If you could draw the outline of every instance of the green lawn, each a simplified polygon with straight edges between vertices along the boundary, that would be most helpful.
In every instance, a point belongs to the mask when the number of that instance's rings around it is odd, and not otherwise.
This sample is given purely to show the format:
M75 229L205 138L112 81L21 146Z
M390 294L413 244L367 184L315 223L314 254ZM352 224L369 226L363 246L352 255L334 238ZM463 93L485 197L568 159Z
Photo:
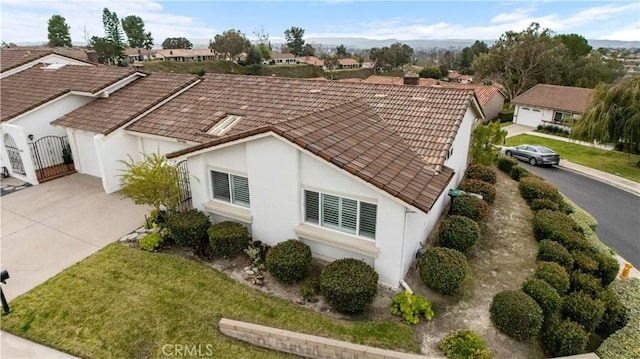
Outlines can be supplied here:
M526 143L529 144L539 144L550 148L560 154L561 159L566 159L572 162L613 174L632 180L636 182L640 182L640 168L634 165L640 160L639 155L630 155L616 151L609 151L567 142L550 139L533 135L528 135L524 134L511 137L506 139L506 146L513 146Z
M208 266L176 255L145 252L114 243L11 302L12 313L2 319L1 329L80 357L105 358L133 358L162 356L162 346L166 344L199 345L212 345L215 358L282 358L283 354L254 347L224 336L218 331L217 323L223 317L386 348L415 352L419 351L420 345L410 326L396 322L341 321L332 319L240 284Z

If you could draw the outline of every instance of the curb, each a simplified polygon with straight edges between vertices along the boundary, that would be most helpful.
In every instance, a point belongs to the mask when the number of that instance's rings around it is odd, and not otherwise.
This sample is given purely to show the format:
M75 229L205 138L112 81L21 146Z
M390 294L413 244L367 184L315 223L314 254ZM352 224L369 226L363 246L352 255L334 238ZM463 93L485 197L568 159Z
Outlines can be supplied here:
M637 196L640 196L640 189L637 190L621 184L615 181L603 178L587 171L583 171L573 168L562 165L562 160L557 166L561 168L584 176L612 186Z

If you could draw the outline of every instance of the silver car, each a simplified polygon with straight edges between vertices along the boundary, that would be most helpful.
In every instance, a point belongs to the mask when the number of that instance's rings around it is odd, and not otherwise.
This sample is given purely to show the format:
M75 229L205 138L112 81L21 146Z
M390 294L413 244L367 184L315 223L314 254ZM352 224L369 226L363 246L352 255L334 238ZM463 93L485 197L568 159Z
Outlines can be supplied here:
M518 159L529 162L532 166L539 165L559 165L560 156L552 150L546 147L539 145L532 145L524 144L514 147L510 147L505 150L505 154L508 156L512 156Z

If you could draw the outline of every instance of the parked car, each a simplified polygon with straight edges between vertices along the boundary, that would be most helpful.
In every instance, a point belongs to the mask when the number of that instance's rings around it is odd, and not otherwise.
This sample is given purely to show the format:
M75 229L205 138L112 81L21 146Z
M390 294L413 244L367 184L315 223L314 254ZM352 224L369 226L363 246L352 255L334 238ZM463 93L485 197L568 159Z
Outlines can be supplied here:
M559 165L560 156L552 150L546 147L539 145L534 145L524 144L514 147L510 147L505 150L505 154L508 156L512 156L518 159L529 162L532 166L539 165Z

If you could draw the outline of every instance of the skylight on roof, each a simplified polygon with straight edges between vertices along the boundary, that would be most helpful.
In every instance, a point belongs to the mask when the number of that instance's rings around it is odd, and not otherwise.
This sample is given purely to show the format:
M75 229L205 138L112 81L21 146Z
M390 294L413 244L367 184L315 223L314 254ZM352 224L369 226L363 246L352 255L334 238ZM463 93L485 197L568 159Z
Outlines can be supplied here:
M54 64L49 64L46 66L42 68L45 70L57 70L62 68L66 66L66 64L58 63L52 63Z
M220 121L210 129L207 133L213 135L217 136L221 136L233 127L237 123L239 122L242 117L238 115L229 115Z

